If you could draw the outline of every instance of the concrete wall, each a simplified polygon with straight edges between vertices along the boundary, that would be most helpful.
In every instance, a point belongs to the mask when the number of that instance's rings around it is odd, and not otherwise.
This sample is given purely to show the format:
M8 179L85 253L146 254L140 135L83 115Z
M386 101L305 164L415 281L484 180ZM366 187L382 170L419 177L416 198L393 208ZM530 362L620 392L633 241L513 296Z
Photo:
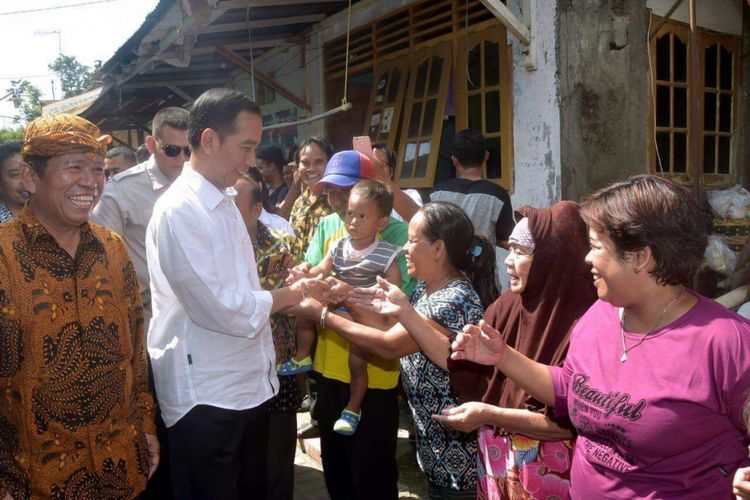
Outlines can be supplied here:
M742 24L743 0L696 0L698 26L720 32L738 35L742 34ZM664 16L674 3L674 0L647 0L647 7L653 10L653 15ZM684 1L669 18L686 23L689 23L689 1Z
M647 171L648 151L648 104L645 0L613 0L609 2L573 2L569 0L560 0L557 51L559 57L561 134L562 196L566 199L579 199L589 193L614 181Z
M739 147L734 150L738 152L738 165L741 165L740 181L746 188L750 188L750 57L745 57L741 59L742 83L741 91L739 94L739 111L740 126L736 136L740 143ZM742 53L746 54L750 53L750 7L743 2L743 11L742 15L743 23L742 46Z
M512 196L513 207L525 205L547 206L561 200L561 169L559 93L558 59L555 46L555 34L558 22L558 8L555 0L536 0L536 15L531 21L531 29L536 49L536 70L527 71L521 53L521 43L509 34L512 51L513 67L512 81L513 99L514 178ZM519 19L524 19L521 0L508 0L508 6Z

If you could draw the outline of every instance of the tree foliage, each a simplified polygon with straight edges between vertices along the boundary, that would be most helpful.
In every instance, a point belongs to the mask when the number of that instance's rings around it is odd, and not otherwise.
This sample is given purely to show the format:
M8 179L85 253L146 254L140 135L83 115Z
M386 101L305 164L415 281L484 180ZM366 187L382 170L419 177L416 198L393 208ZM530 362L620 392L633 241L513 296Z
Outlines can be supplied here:
M11 87L5 90L12 93L11 100L14 106L20 113L14 118L14 122L18 123L22 121L29 122L41 115L41 91L27 80L11 80Z
M97 61L94 67L80 63L75 56L67 56L61 53L56 60L48 67L56 73L60 80L64 98L75 96L85 92L91 88L96 82L101 65L101 62Z
M24 127L19 127L15 129L0 129L0 144L8 142L19 141L23 140Z

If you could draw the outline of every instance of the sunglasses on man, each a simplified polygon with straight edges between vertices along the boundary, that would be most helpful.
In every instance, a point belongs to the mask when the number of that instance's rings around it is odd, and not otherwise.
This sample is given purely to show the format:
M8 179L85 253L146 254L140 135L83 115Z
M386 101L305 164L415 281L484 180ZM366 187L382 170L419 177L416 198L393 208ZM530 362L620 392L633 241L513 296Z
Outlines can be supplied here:
M162 149L166 156L171 157L176 157L181 153L179 152L183 152L185 156L189 158L191 153L189 147L190 146L181 146L165 144L158 145Z

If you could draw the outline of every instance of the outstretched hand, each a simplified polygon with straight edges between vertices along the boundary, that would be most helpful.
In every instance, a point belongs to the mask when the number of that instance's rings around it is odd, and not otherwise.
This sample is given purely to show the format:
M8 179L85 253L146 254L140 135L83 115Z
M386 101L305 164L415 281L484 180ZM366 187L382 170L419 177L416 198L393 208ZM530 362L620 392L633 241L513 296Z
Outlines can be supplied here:
M460 331L451 346L452 351L451 355L451 359L456 360L468 360L479 364L493 366L498 364L502 359L507 347L502 335L483 320L480 320L479 325L466 325L461 333Z
M409 301L406 295L401 291L399 287L378 276L376 285L368 288L355 288L350 292L347 303L357 307L385 315L398 317L406 307L410 307Z
M290 286L291 285L305 278L309 278L309 271L312 267L310 263L304 262L288 269L288 275L286 279L286 284Z
M490 423L488 413L491 409L490 405L479 402L468 402L458 406L444 409L441 414L433 414L432 418L441 423L463 432L467 433L475 430L482 426Z

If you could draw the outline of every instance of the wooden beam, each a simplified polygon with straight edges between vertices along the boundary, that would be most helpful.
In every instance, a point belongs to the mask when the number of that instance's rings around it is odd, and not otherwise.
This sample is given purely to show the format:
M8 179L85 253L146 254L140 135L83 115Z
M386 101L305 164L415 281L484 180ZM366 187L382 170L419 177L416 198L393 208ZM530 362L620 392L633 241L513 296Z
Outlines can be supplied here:
M275 38L271 39L258 39L260 40L253 39L252 44L252 49L265 48L271 48L283 45L290 45L288 41L284 38ZM191 56L210 54L216 51L214 44L206 46L198 47L194 47L191 52ZM249 42L241 42L243 43L225 44L223 46L231 50L247 50L251 48Z
M149 80L129 83L123 86L124 89L141 89L166 87L168 85L195 86L213 85L218 86L224 86L227 82L227 78L207 78L205 79L177 80Z
M649 41L653 38L669 19L676 9L681 5L684 0L675 0L674 4L670 8L666 13L659 21L655 27L654 27L649 36Z
M255 20L247 22L239 22L219 24L214 24L202 30L200 34L205 34L247 30L249 28L253 29L258 28L283 26L288 25L308 23L316 23L326 18L325 14L313 14L309 15L305 15L281 17Z
M169 84L171 85L166 85L167 88L183 99L187 102L192 104L195 100L195 98L194 98L186 92L179 88L178 86Z
M699 202L703 201L702 183L703 177L699 163L700 159L700 143L702 139L702 123L700 105L700 94L698 89L699 75L699 54L698 45L697 22L696 0L689 0L689 24L690 28L689 37L689 71L690 75L689 98L689 125L688 149L693 185L693 193Z
M498 0L480 0L483 5L517 38L525 45L529 45L531 42L531 35L529 29L502 3Z
M270 87L297 106L307 111L311 111L311 106L284 87L271 77L256 69L246 60L225 46L217 46L216 51L224 57L235 64L242 69Z
M224 0L217 3L219 9L228 9L247 8L252 6L252 8L275 6L288 6L325 3L340 3L344 4L345 0Z

